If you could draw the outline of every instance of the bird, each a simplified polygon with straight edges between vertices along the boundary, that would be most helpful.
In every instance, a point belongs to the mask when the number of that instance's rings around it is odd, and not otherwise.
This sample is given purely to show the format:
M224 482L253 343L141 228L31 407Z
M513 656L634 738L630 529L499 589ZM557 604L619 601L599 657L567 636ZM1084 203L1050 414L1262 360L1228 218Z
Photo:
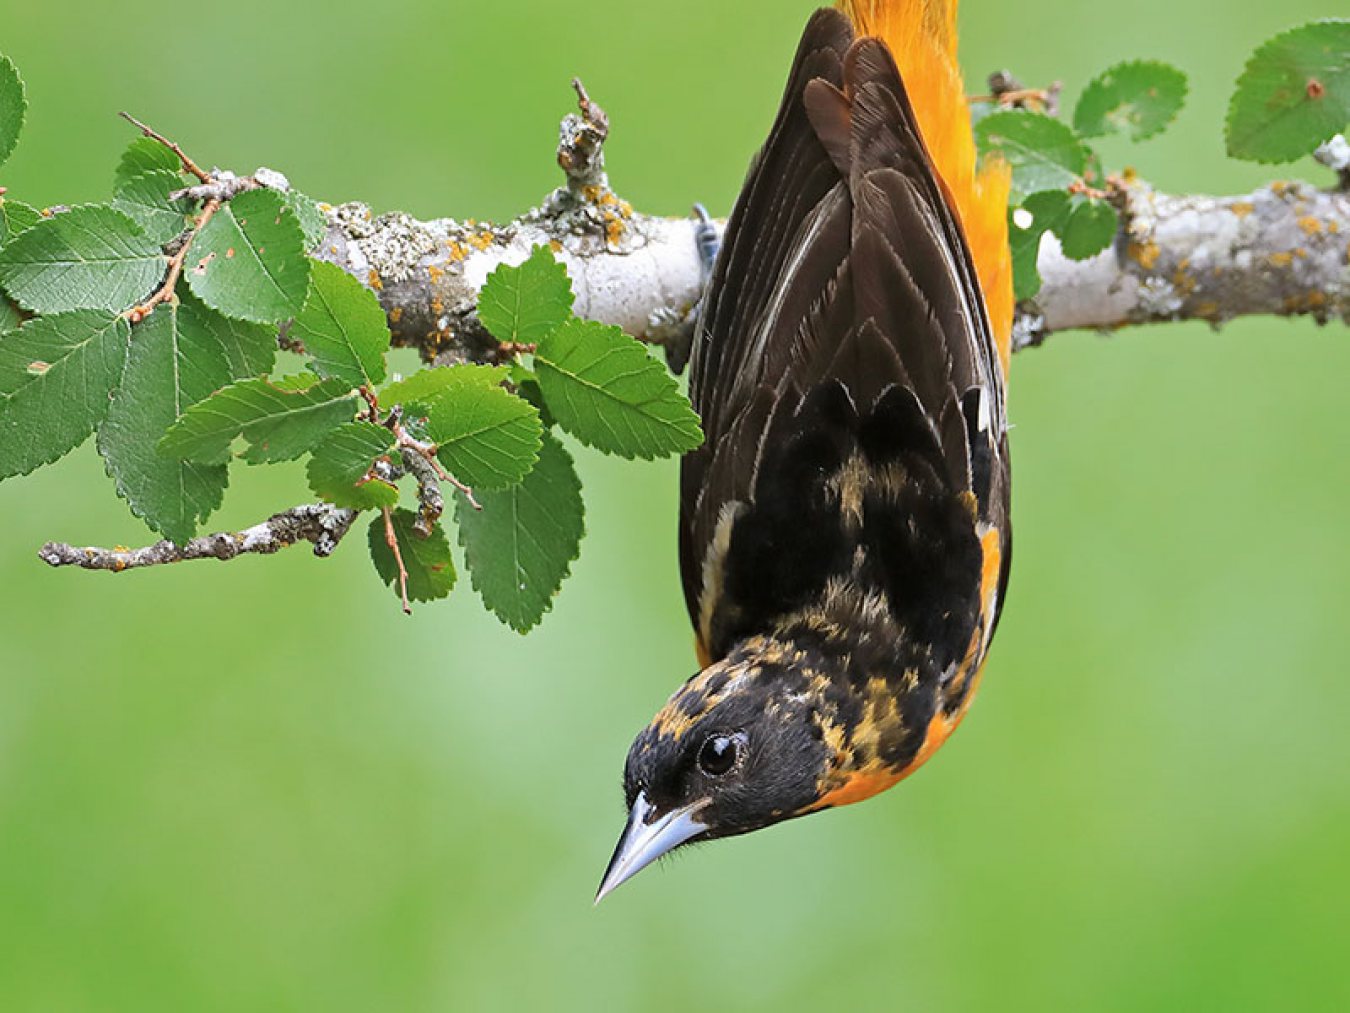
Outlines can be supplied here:
M725 230L694 333L689 383L706 441L681 461L679 543L682 580L700 665L633 741L622 775L628 820L601 882L596 902L660 857L688 844L749 833L783 821L864 800L894 785L930 758L961 720L974 696L1004 600L1012 554L1006 380L1013 305L1007 231L1008 165L994 160L977 166L967 102L956 65L956 0L844 0L814 13L803 32L771 132L752 164Z

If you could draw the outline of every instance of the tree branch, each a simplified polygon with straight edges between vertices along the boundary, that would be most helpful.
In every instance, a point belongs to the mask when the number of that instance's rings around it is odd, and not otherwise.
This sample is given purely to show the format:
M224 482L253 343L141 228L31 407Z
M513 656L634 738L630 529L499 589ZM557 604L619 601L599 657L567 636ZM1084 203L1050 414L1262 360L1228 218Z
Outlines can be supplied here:
M348 531L356 516L356 511L318 503L298 506L277 514L263 522L238 532L223 532L194 538L181 547L166 539L141 549L81 547L55 542L47 543L39 552L39 557L53 567L74 566L84 569L118 571L195 559L212 558L225 561L246 553L270 554L303 540L313 543L315 556L325 557L331 554Z
M638 338L664 346L673 368L683 367L704 282L703 258L711 241L707 217L672 219L640 214L612 191L604 166L603 143L609 132L608 116L576 81L579 111L563 118L557 156L567 182L536 207L504 225L442 219L422 222L400 212L374 217L366 205L354 202L327 208L329 228L314 256L333 262L376 291L387 314L395 345L416 348L427 362L496 361L504 352L475 316L478 291L496 266L521 263L538 244L548 244L570 272L578 315L616 324ZM1274 182L1242 197L1168 196L1135 179L1114 191L1122 227L1111 249L1086 261L1070 261L1048 233L1038 254L1043 285L1037 297L1019 306L1014 328L1014 349L1040 344L1052 332L1077 328L1112 329L1151 322L1203 319L1215 325L1242 315L1311 315L1321 322L1350 318L1350 155L1343 139L1319 152L1319 159L1341 175L1341 190L1321 190L1300 182ZM84 548L50 542L39 553L48 564L114 571L197 558L231 559L242 553L271 553L302 539L314 542L316 556L330 555L355 518L355 512L323 504L295 507L245 531L198 537L180 548L167 540L139 550ZM405 456L403 465L418 478L422 527L444 510L433 463Z
M1052 234L1043 239L1038 264L1044 283L1038 296L1020 306L1014 330L1014 348L1038 344L1051 332L1079 328L1115 329L1129 325L1200 318L1216 325L1243 315L1311 315L1320 322L1350 317L1350 192L1321 190L1300 182L1274 182L1247 195L1226 197L1174 196L1158 193L1141 181L1125 184L1117 196L1123 224L1114 246L1088 261L1067 260Z

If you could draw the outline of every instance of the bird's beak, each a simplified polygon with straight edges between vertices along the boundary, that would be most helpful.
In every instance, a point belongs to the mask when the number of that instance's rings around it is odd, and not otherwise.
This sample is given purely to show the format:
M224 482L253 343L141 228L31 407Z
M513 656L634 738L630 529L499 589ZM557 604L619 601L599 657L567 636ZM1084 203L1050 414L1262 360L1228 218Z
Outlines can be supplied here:
M707 829L707 825L695 817L711 800L704 799L652 819L652 807L640 792L634 803L624 832L610 861L595 899L596 903L654 861Z

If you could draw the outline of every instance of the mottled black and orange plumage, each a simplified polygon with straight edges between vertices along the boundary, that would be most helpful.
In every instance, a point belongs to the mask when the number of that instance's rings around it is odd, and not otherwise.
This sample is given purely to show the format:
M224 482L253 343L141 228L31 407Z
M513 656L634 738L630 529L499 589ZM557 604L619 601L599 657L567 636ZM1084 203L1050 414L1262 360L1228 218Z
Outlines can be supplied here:
M1002 603L1010 552L1009 491L1003 356L962 223L963 208L935 168L889 47L877 38L857 38L849 16L827 9L814 15L801 41L776 122L731 216L695 339L690 390L708 439L682 463L680 549L684 588L704 668L678 691L634 742L624 775L631 820L601 890L606 893L649 861L686 841L741 834L791 817L863 799L897 782L931 755L961 718L973 695ZM939 0L842 4L858 18L870 17L921 50L926 43L950 58L955 23ZM967 200L1005 200L995 177L983 197L973 189L973 147L965 146ZM970 132L959 94L960 122L942 129Z

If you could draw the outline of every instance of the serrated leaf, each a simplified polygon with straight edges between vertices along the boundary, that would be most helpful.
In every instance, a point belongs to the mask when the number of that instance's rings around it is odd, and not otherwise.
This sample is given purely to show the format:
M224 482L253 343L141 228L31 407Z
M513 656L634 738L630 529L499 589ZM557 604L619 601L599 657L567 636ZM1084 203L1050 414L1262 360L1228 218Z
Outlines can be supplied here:
M181 185L181 163L178 157L169 149L159 142L147 137L138 137L130 143L123 153L114 174L114 189L121 187L127 180L147 172L166 171L174 173Z
M466 377L473 376L475 382L487 385L498 384L508 377L508 369L504 366L493 366L464 364L446 367L429 367L388 385L379 394L380 405L387 407L399 404L407 406L424 404L434 399L450 387L466 382Z
M180 328L197 330L203 333L201 340L213 340L221 349L229 365L230 379L246 379L270 372L274 367L278 348L276 328L228 318L205 305L188 290L179 290L180 310L178 321Z
M361 510L391 506L398 502L398 490L394 485L381 479L369 477L369 471L376 458L387 456L394 444L394 434L384 426L368 422L351 422L338 427L315 448L307 464L307 475L310 487L321 498L338 506Z
M194 536L198 525L221 504L228 479L225 465L174 460L156 453L156 443L183 413L229 379L229 364L218 345L198 330L180 327L179 309L171 304L163 304L133 330L130 353L121 381L98 432L97 446L119 494L151 528L180 544Z
M551 332L540 342L534 360L544 401L560 426L587 445L619 456L652 458L695 449L703 440L698 418L668 371L648 354L644 346L616 327L576 318Z
M353 420L357 402L346 382L332 379L296 389L286 382L259 378L230 383L187 411L158 442L158 452L173 458L216 463L228 459L230 443L240 434L251 444L242 456L250 463L271 463L294 459L313 448L341 424Z
M390 345L390 335L384 311L375 295L347 272L329 262L315 261L312 265L309 290L303 310L293 323L291 335L302 342L307 352L313 357L315 370L320 376L344 380L354 387L382 383L386 374L384 355Z
M162 245L180 235L189 224L186 216L191 209L192 201L183 198L171 201L168 195L181 187L181 179L177 173L164 170L151 170L120 182L114 194L113 206L133 219L151 240Z
M26 110L26 100L23 83L16 67L9 58L0 54L0 163L6 161L14 149L22 127Z
M456 576L448 540L440 523L434 524L429 537L423 538L413 529L418 515L402 508L391 511L391 522L407 576L407 594L411 601L425 602L446 597L453 588ZM382 515L373 519L368 532L370 551L376 569L383 581L399 595L399 575L397 561L388 544L385 521Z
M0 478L24 474L55 460L85 441L108 411L110 393L117 384L129 351L130 325L117 315L96 311L76 311L34 319L21 329L0 336Z
M478 496L482 509L477 511L461 498L457 499L456 514L460 540L474 587L489 610L518 632L525 633L542 619L577 556L584 531L584 515L580 483L567 452L550 433L544 434L538 462L523 482L503 491L485 493Z
M500 265L489 275L479 295L478 316L485 327L500 342L536 343L571 317L573 294L565 266L556 260L548 246L535 247L528 259L518 266Z
M1013 268L1015 298L1020 300L1033 298L1039 291L1042 281L1037 266L1039 250L1045 232L1061 228L1067 222L1071 209L1070 197L1064 190L1041 192L1029 195L1020 208L1009 210L1009 237Z
M459 380L444 386L440 395L426 404L426 433L438 447L437 456L446 469L460 481L478 490L502 489L519 481L530 471L538 457L542 428L537 410L527 402L504 389L491 375L470 367L452 367L446 371Z
M1239 78L1228 109L1225 132L1228 152L1234 157L1266 163L1291 161L1309 153L1350 124L1350 20L1316 21L1277 35L1257 48Z
M83 205L38 221L0 249L0 283L19 304L37 313L54 313L77 309L101 309L120 312L136 304L160 282L167 265L159 244L150 239L130 217L107 205Z
M200 229L192 243L184 273L193 292L209 306L228 316L260 323L275 323L294 317L302 310L308 287L311 261L305 254L305 244L300 225L276 191L259 189L240 194L224 206Z
M1011 167L1013 176L1013 200L1030 193L1066 188L1083 174L1088 164L1091 152L1066 124L1045 115L1025 110L1005 110L985 116L974 128L981 155L999 154Z
M291 189L284 196L285 203L296 217L301 227L306 250L312 250L324 236L327 230L327 216L316 201L299 191Z
M0 334L18 328L23 322L24 318L17 306L4 296L0 296Z
M1085 198L1075 195L1067 221L1055 226L1054 230L1060 238L1063 254L1073 260L1084 260L1097 255L1110 246L1118 230L1118 219L1114 208L1104 200Z
M1186 74L1164 62L1139 60L1117 64L1090 81L1079 99L1074 112L1074 128L1083 137L1094 137L1128 130L1133 140L1140 141L1159 134L1176 116L1183 106L1187 90Z
M38 210L23 202L8 197L0 197L0 246L4 246L9 240L42 220L42 215Z

